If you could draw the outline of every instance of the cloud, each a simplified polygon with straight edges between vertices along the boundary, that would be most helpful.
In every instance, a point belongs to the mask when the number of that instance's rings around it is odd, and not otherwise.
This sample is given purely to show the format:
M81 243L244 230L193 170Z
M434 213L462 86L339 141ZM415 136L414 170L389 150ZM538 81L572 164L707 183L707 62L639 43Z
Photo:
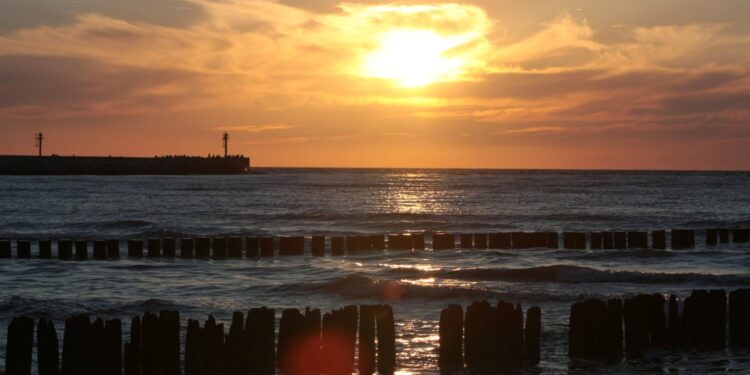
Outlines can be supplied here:
M225 126L218 126L214 128L220 129L224 129L230 131L236 131L252 133L256 133L274 131L291 129L295 127L294 126L282 123L276 124L265 124L247 125Z

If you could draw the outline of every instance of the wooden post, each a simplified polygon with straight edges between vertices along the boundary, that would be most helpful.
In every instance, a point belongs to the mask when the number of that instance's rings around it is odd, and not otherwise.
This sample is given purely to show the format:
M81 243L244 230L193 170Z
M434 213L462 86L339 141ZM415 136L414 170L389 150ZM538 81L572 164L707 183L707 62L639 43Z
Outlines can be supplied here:
M558 233L556 232L547 232L546 237L547 241L547 245L546 247L550 249L559 249L559 240Z
M161 349L159 319L157 315L149 312L144 312L142 319L142 375L154 375L163 373L163 364L161 354Z
M311 254L314 256L325 256L325 236L312 236L311 243Z
M474 248L479 249L487 249L488 245L487 241L488 243L487 233L474 233L473 237L474 243Z
M163 256L169 258L174 258L176 255L176 242L175 238L164 238L162 241L162 246Z
M360 305L359 324L358 362L358 373L365 375L373 374L376 368L375 326L375 316L376 306Z
M502 249L512 249L512 235L513 234L505 232L507 233L497 233L496 242L496 247L493 248Z
M223 237L219 237L217 238L213 238L213 258L221 259L226 258L227 254L227 239Z
M677 347L682 345L681 332L681 321L679 315L679 308L676 297L675 295L670 295L668 302L667 330L667 334L669 345L673 347Z
M260 242L258 237L245 237L246 249L246 257L251 258L257 258L260 254Z
M104 374L104 350L105 346L104 335L104 322L101 318L97 318L92 323L88 338L85 343L86 345L86 353L88 364L87 369L87 373L92 374Z
M627 236L626 232L616 231L617 232L613 232L613 248L616 249L620 250L628 248L627 247Z
M194 257L194 248L195 244L193 239L191 238L181 238L180 243L180 256L183 258L190 258Z
M291 238L286 236L283 236L279 237L279 256L287 256L292 255L291 244ZM347 237L347 245L350 245L349 241L349 237ZM353 250L349 249L347 250L351 251ZM279 334L281 335L281 331Z
M501 363L506 363L511 362L511 347L513 339L513 324L515 309L513 304L500 300L497 304L495 311L495 341L494 358Z
M601 335L602 339L603 351L607 359L613 360L622 357L623 341L623 328L622 307L622 303L620 299L616 298L607 301L604 326L604 330Z
M602 237L602 233L600 232L591 232L590 235L590 248L593 250L601 250L603 246Z
M107 258L114 259L116 259L120 257L120 241L116 239L111 239L106 241L106 248Z
M17 240L16 245L17 257L27 259L31 258L31 244L29 240Z
M40 318L37 327L37 362L39 375L59 375L59 347L57 334L53 322L44 318Z
M281 370L284 374L295 374L295 347L300 344L300 332L304 324L304 316L296 309L284 309L280 320L278 337L277 352L277 368ZM283 242L284 237L280 238Z
M512 249L526 249L531 247L529 243L528 233L522 232L512 232L511 235Z
M143 241L141 240L128 240L128 257L137 257L139 258L143 256Z
M425 248L425 238L424 233L412 233L413 247L416 250L424 250Z
M305 237L303 236L296 236L291 238L291 246L292 254L298 256L303 256L305 252Z
M734 348L750 347L750 289L739 289L729 293L729 339L730 345Z
M186 375L201 375L204 366L203 361L203 354L205 350L201 347L204 343L201 327L199 322L196 320L189 319L187 325L185 344L185 369Z
M200 237L195 239L195 257L200 258L206 258L210 257L210 238Z
M374 235L370 235L370 241L372 249L380 251L385 250L386 246L385 237L383 234L372 234Z
M750 242L750 229L734 229L732 233L733 241L733 242L738 243L745 243Z
M655 230L657 231L652 231L652 247L653 249L664 250L666 249L666 231L662 230Z
M39 240L38 242L39 254L39 258L42 259L52 259L51 240Z
M141 375L143 346L142 339L142 328L140 316L136 316L131 320L130 337L130 341L124 345L124 375Z
M432 244L433 250L444 250L455 249L455 235L451 233L452 234L444 233L433 233Z
M88 316L80 315L66 319L63 343L63 348L61 370L61 375L73 375L86 374L88 366L88 349L90 344L91 326L91 322Z
M716 229L707 229L706 232L706 245L716 245L718 242L718 230Z
M729 243L729 229L725 228L720 228L722 229L718 229L719 238L719 242L723 244L724 243Z
M93 258L97 260L104 260L107 258L106 241L102 240L97 240L93 241Z
M482 372L488 370L492 364L493 352L493 347L487 344L493 342L493 331L487 328L491 326L495 316L493 307L486 301L477 301L470 304L466 311L464 327L465 327L464 340L465 359L466 367L472 372Z
M446 308L441 311L439 326L439 357L438 362L441 373L447 374L451 374L455 373L463 368L463 348L462 344L463 338L463 311L460 305L451 304Z
M637 231L631 231L627 233L627 241L628 249L644 249L648 248L648 243L647 239L648 237L647 232Z
M623 313L625 325L625 347L629 357L634 358L639 358L643 356L644 349L649 348L661 348L666 346L667 338L667 322L664 313L664 307L665 299L659 294L642 294L627 299L623 307Z
M725 291L721 289L714 289L709 291L708 306L708 313L709 331L708 344L709 348L716 350L725 348L726 342L727 310L727 297Z
M273 237L261 237L260 240L260 256L265 257L272 257L275 255L274 246L274 242L275 242Z
M614 248L614 233L610 231L604 231L606 232L601 232L602 238L602 249L607 250L615 249Z
M268 309L263 307L249 310L245 325L245 347L246 351L244 355L247 359L247 366L252 374L270 375L274 373L276 360L275 347L275 314L273 309Z
M344 255L344 241L343 237L331 237L331 255L334 256L340 256Z
M87 241L83 240L78 240L76 241L75 242L75 256L76 260L85 260L88 258L88 254Z
M531 364L535 364L539 363L541 356L540 357L541 339L541 309L538 307L532 307L527 310L527 315L525 329L525 345L524 358L527 363Z
M358 250L357 237L353 235L351 235L345 237L346 243L346 250L347 254L353 254L357 252ZM390 243L389 241L389 245L390 247Z
M396 365L395 332L395 326L393 312L390 305L380 305L376 307L377 344L378 358L377 365L379 374L386 375L394 374Z
M684 229L673 229L671 233L672 249L684 249L693 248L695 244L694 230Z
M234 311L232 317L232 321L230 326L229 333L226 338L226 348L225 352L226 356L227 370L227 375L239 375L248 373L250 368L245 368L244 365L245 360L243 357L246 352L245 343L244 327L245 323L244 314L238 311Z
M531 240L531 247L534 248L539 248L539 249L548 247L548 236L547 232L532 232L531 234L530 232Z
M160 349L162 374L167 375L178 375L182 374L180 356L180 319L178 311L161 311L159 314L159 327L158 338Z
M583 302L577 302L571 307L568 333L569 353L570 357L590 359L603 358L605 354L606 347L603 343L603 337L605 330L605 317L607 313L607 306L604 301L596 299L590 299Z
M5 375L31 375L33 342L34 330L34 320L25 316L13 318L8 326L6 350Z
M147 240L147 257L151 258L160 257L161 257L161 239L157 238L151 238Z
M0 258L10 258L12 257L11 248L11 242L7 240L0 240Z
M122 325L120 319L106 320L103 336L104 343L103 347L104 363L103 371L104 375L121 375L123 366L122 349Z
M228 249L227 253L229 257L236 258L240 258L242 255L242 238L238 237L228 237Z

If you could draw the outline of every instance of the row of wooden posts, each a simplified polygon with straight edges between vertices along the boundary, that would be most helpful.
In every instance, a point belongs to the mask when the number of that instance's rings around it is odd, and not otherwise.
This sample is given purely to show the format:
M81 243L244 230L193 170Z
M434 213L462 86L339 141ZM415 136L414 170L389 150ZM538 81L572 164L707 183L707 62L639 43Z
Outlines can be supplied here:
M172 238L153 238L145 241L145 255L149 257L177 257L178 244L181 257L215 258L238 257L265 257L279 255L305 255L307 242L312 256L323 256L327 253L336 256L364 251L381 250L424 250L426 245L424 232L407 234L334 236L328 238L324 236L258 237ZM463 234L433 233L431 245L433 250L464 249L501 249L560 248L560 237L564 249L667 249L667 231L659 230L650 233L645 231L611 232L563 232L561 237L558 232L520 232ZM121 240L57 240L57 259L89 259L89 243L92 243L94 260L120 257ZM706 244L728 243L730 232L734 243L750 242L750 229L708 229L706 233ZM695 247L695 230L675 229L670 231L671 249L686 249ZM32 240L16 240L16 257L21 258L32 258ZM127 240L127 253L129 257L144 257L144 240ZM52 259L52 240L38 240L38 258ZM0 240L0 258L12 258L12 245L10 240Z
M592 299L574 304L570 310L569 332L569 353L571 357L590 359L618 359L625 353L630 358L641 358L645 350L657 348L682 348L716 350L725 348L728 342L731 347L750 348L750 289L741 289L730 292L728 300L724 289L711 290L695 290L683 301L681 310L676 296L671 295L667 301L661 294L642 294L627 299L623 302L619 299L600 300Z
M465 367L472 373L483 373L504 367L517 367L521 365L535 365L540 361L541 331L541 309L533 306L527 310L525 325L522 306L502 301L495 306L486 301L477 301L467 307L465 316L460 305L450 305L441 312L439 326L440 342L438 364L442 373L458 373Z
M184 362L181 361L179 312L163 311L158 314L147 313L133 318L128 342L122 343L122 325L119 319L91 321L87 316L79 315L66 320L60 361L57 332L51 320L39 319L36 332L38 374L43 375L121 375L182 374L183 365L186 374L272 374L277 368L286 374L351 374L355 367L360 374L393 374L396 368L395 325L392 309L387 305L351 305L322 315L318 309L287 309L282 312L277 337L274 310L266 308L251 309L246 316L240 312L234 312L228 332L210 316L203 326L197 320L188 320L184 351ZM573 358L615 360L626 354L628 358L641 358L648 349L673 348L718 350L725 347L750 348L750 289L739 289L726 294L724 290L695 290L679 304L674 294L667 300L660 294L641 294L626 299L590 300L576 303L571 307L568 334L569 356ZM538 364L541 358L541 309L534 307L527 309L525 322L522 306L500 301L494 306L486 301L477 301L468 306L465 313L460 305L450 305L440 313L438 363L442 373L454 373L465 368L475 374L499 368ZM10 322L7 336L6 375L27 375L31 373L35 323L31 317L17 317Z
M36 331L38 375L179 375L184 373L188 375L210 375L273 374L278 369L289 375L326 374L335 375L353 374L357 354L356 368L359 374L394 374L396 366L395 329L392 308L388 305L352 305L321 315L320 310L307 308L304 312L294 309L283 309L279 324L278 337L275 328L275 311L264 307L251 309L246 316L241 312L235 312L227 334L223 324L218 324L211 315L202 326L197 320L188 320L183 353L180 344L180 319L178 311L162 311L158 314L149 313L133 318L128 339L123 345L121 319L91 319L84 315L68 318L65 323L61 357L57 334L53 322L39 318ZM32 352L34 341L34 319L25 316L12 319L8 329L5 375L30 375L32 370Z

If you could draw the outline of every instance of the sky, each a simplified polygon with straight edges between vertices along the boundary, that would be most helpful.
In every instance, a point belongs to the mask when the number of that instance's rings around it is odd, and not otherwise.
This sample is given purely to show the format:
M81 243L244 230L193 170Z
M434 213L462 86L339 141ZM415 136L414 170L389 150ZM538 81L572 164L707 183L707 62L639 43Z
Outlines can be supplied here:
M635 169L750 170L750 1L647 0L611 1L606 0L427 2L343 2L323 0L254 1L250 0L5 0L0 3L0 154L35 154L34 133L45 133L44 154L152 156L170 154L206 155L222 153L221 133L230 132L230 153L249 155L253 166L343 167Z

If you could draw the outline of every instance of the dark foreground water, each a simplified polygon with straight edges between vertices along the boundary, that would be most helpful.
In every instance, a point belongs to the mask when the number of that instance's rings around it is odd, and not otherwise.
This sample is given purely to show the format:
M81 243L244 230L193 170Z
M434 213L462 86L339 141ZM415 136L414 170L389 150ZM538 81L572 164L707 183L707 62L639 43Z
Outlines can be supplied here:
M646 360L606 364L587 364L586 370L572 370L567 355L567 322L570 305L581 298L622 296L642 292L675 293L684 298L693 288L724 288L728 290L750 286L750 244L731 244L705 248L700 231L695 250L667 251L493 250L394 252L321 259L308 257L229 260L133 260L69 262L13 259L0 261L0 363L4 363L6 328L10 318L22 314L60 319L79 312L102 317L129 317L147 310L180 309L184 325L187 318L205 318L209 313L228 323L232 311L263 305L277 308L314 306L326 310L352 304L388 302L394 307L398 338L398 366L402 373L435 372L439 311L450 303L467 304L479 297L541 306L543 313L542 362L531 373L599 372L750 372L750 353L746 351L650 353ZM750 173L675 173L403 170L275 170L249 176L149 177L0 177L0 238L120 238L166 236L333 234L426 231L487 232L513 230L578 230L694 228L750 226Z

